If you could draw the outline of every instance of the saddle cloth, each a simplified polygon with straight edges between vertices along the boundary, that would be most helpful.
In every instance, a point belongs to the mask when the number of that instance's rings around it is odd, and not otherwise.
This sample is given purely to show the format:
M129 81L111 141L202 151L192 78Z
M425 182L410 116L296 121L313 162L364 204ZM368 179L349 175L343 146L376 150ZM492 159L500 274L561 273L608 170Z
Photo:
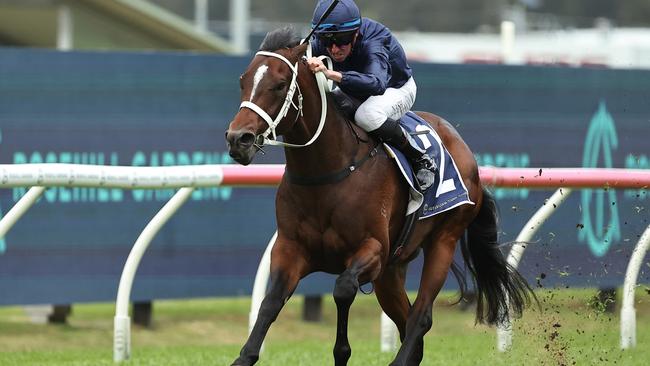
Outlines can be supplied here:
M437 133L423 119L412 112L408 112L400 121L401 126L409 133L423 133L412 136L419 146L427 151L439 168L439 173L436 177L435 183L422 194L415 187L413 182L414 176L413 170L405 156L397 149L387 144L383 144L388 153L396 162L404 178L409 185L410 196L406 216L416 211L422 206L418 219L424 219L449 210L464 204L474 204L469 198L467 189L464 184L459 172L453 159L446 149Z

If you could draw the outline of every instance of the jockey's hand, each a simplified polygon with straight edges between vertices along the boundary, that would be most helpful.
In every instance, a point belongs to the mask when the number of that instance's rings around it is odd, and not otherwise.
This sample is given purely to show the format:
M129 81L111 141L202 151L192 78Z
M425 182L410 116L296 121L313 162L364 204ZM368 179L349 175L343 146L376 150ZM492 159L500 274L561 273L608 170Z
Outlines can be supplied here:
M306 62L310 70L315 74L322 71L326 78L332 80L336 82L341 82L342 78L342 73L332 70L330 70L326 67L321 59L317 57L309 57Z
M307 64L310 69L314 74L318 72L324 72L328 69L327 68L319 57L311 57L307 59Z

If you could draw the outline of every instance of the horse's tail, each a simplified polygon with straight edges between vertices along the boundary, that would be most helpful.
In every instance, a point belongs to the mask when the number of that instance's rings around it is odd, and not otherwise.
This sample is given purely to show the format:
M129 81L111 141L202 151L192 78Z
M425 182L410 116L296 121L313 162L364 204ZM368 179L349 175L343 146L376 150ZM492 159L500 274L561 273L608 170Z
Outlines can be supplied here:
M498 219L496 202L492 196L487 190L483 188L483 203L477 216L469 225L465 235L461 239L462 254L474 280L477 293L477 300L476 321L493 325L509 321L511 315L519 317L526 306L530 304L530 298L535 296L527 282L513 267L509 265L501 252L497 241ZM507 311L509 302L511 312Z

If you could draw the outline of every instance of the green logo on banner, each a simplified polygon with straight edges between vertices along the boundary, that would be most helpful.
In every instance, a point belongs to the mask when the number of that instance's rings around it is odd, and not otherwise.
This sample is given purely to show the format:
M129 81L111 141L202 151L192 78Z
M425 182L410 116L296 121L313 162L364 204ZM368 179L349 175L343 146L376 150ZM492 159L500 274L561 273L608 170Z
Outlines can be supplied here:
M621 239L620 226L615 191L611 189L584 189L581 196L583 229L579 231L578 240L586 241L591 251L595 256L600 257L605 256L613 241ZM593 168L598 167L601 162L604 167L609 168L613 167L612 160L612 150L618 148L618 140L614 120L608 111L605 102L601 101L599 105L598 110L592 118L590 124L585 142L583 157L583 167ZM605 223L606 212L609 222ZM592 219L592 212L596 214Z

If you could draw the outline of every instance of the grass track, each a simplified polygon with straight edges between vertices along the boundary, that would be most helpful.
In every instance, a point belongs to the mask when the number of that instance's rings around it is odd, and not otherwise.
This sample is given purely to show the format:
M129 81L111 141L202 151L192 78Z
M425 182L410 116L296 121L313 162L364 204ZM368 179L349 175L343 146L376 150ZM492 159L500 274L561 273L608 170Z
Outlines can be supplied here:
M495 332L493 328L474 324L473 313L460 311L457 307L448 305L454 294L444 293L434 308L434 326L425 339L425 365L647 365L650 355L650 298L646 288L640 288L637 294L637 348L626 351L619 350L619 313L607 314L589 305L595 290L537 290L544 312L533 309L526 312L523 319L515 323L514 346L511 352L500 354L495 351ZM229 365L236 356L246 337L249 302L248 298L229 298L154 302L154 329L132 328L132 359L124 365ZM14 307L0 308L0 365L112 365L112 324L114 312L114 304L75 305L68 325L60 326L30 324L21 308ZM295 365L316 366L333 364L331 353L335 330L335 307L330 297L325 298L322 323L313 324L300 321L302 299L298 297L288 303L267 337L266 347L258 366L284 366ZM358 295L351 312L350 339L353 352L349 365L388 365L393 355L379 353L379 309L374 296Z

